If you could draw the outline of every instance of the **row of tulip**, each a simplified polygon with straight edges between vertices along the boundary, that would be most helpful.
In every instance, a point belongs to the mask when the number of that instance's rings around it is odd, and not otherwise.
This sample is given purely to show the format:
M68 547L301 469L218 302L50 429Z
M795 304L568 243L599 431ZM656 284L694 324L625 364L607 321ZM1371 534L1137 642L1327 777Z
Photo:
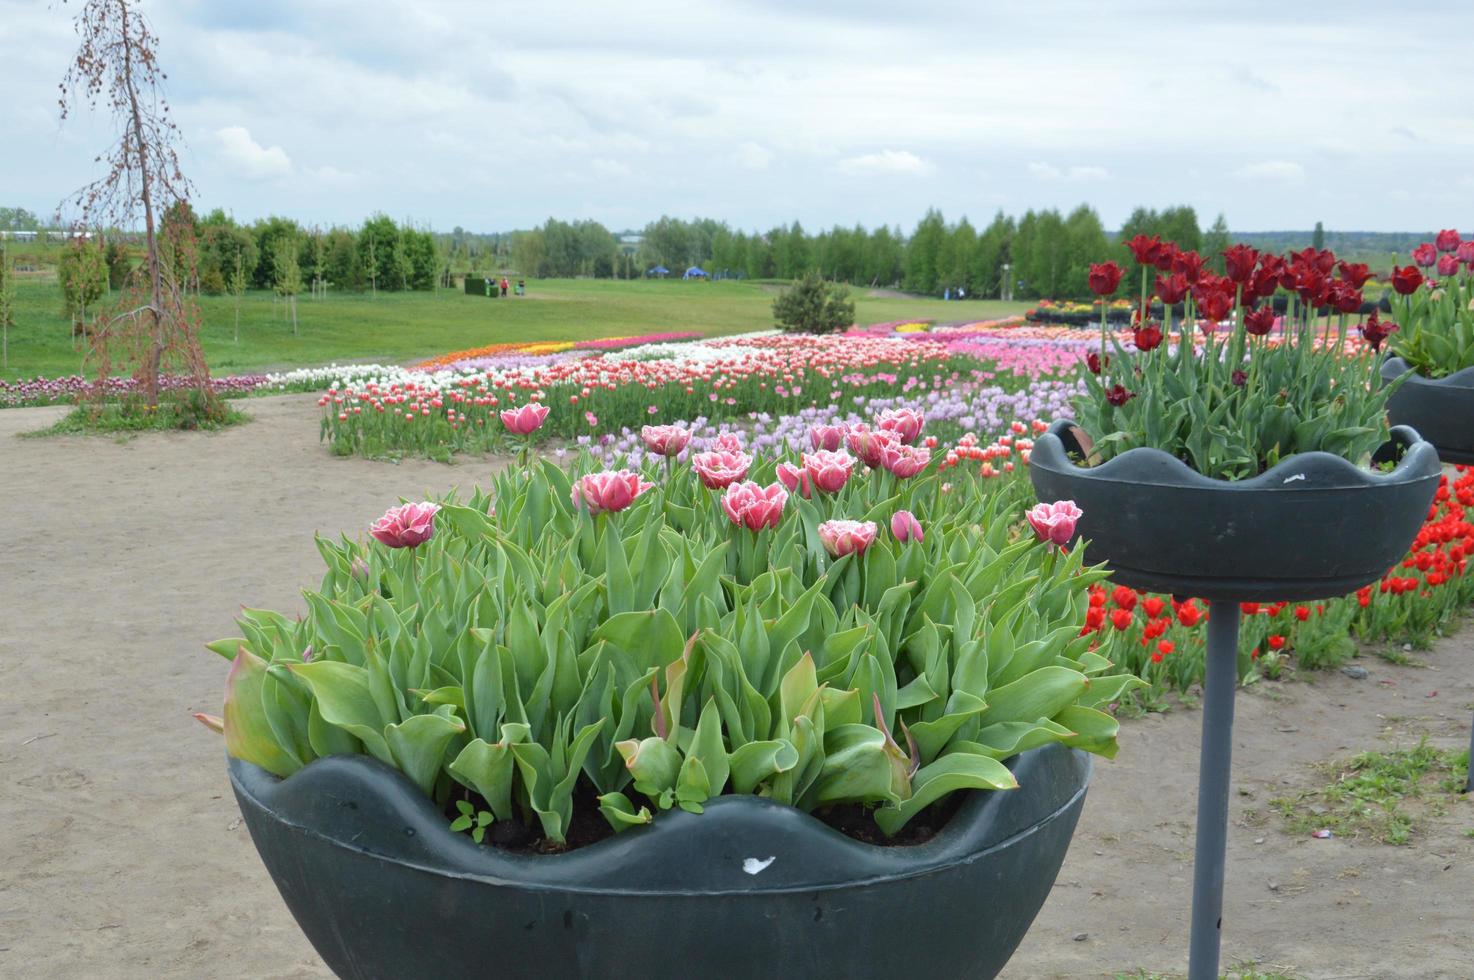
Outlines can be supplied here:
M51 378L38 377L10 382L0 379L0 408L41 406L59 404L73 404L84 398L91 398L99 394L97 380L82 374ZM211 378L211 387L218 396L235 397L254 393L270 384L268 376L259 373ZM140 389L133 377L108 378L103 384L101 394L107 398L119 398L134 394ZM165 392L193 388L195 383L190 376L166 374L160 376L160 386Z
M487 362L506 356L528 355L532 356L558 354L571 351L610 351L661 343L668 343L699 339L702 335L696 332L684 331L612 337L574 341L505 342L442 354L415 365L423 370L474 368L487 366Z

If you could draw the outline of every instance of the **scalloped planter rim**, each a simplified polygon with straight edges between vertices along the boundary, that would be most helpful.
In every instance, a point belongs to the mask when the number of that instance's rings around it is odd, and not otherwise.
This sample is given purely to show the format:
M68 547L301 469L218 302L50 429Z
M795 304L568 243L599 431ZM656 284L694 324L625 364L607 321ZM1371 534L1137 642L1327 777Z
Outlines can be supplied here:
M1443 463L1474 465L1474 366L1440 379L1430 379L1415 373L1395 392L1389 402L1389 414L1394 424L1411 426L1436 447ZM1411 369L1402 358L1390 357L1383 363L1381 374L1384 382L1390 382Z

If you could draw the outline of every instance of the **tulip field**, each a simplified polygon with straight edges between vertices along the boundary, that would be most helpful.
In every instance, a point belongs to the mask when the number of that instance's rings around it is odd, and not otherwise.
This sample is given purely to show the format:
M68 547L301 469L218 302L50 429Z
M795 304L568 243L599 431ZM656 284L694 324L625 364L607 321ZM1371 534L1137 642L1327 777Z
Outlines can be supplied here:
M972 477L968 485L1025 500L1030 447L1048 419L1068 416L1070 399L1081 390L1080 364L1099 334L1013 319L934 327L918 320L886 323L831 338L757 334L698 341L659 335L644 343L474 350L431 358L415 369L369 366L273 375L268 387L321 386L322 437L335 454L388 457L521 452L530 445L560 460L586 453L605 468L656 471L665 458L689 460L705 485L717 489L746 477L745 452L778 456L777 476L790 492L835 491L857 467L875 469L903 482L930 467ZM1474 473L1457 471L1448 476L1408 557L1377 584L1345 599L1309 604L1245 604L1239 674L1247 681L1343 664L1364 644L1397 658L1404 646L1426 647L1474 597L1474 578L1464 575L1474 536L1465 508L1474 506ZM1096 586L1081 628L1116 665L1150 682L1141 702L1202 682L1206 604Z

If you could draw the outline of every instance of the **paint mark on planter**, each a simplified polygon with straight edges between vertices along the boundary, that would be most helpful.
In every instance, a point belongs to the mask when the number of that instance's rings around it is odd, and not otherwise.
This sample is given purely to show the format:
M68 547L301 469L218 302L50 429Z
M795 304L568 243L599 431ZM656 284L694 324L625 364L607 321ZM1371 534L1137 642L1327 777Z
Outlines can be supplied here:
M776 856L770 856L766 859L750 858L745 859L742 866L745 873L755 876L763 871L768 867L776 860Z
M1282 482L1282 484L1287 484L1296 481L1303 481L1307 479L1306 474L1301 473L1285 478Z

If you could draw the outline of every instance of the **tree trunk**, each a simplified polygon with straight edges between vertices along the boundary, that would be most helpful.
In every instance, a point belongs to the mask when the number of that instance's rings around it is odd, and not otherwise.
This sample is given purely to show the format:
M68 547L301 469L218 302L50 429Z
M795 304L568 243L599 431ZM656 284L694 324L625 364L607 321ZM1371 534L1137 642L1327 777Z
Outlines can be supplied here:
M161 314L163 307L163 292L162 271L159 258L147 147L136 86L133 81L133 48L128 26L129 11L126 3L119 2L124 56L124 77L130 105L131 124L139 165L139 188L145 216L145 232L150 283L150 309L144 312L152 317L151 342L144 359L143 372L144 397L149 408L158 405L159 373L165 344Z

